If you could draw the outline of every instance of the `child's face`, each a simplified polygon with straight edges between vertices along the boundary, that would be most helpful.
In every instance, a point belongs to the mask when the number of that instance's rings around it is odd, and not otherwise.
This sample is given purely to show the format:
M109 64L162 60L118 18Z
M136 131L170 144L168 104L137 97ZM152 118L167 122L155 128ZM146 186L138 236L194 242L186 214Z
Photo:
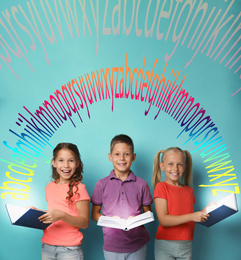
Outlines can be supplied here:
M52 160L52 163L53 165L56 169L60 177L60 183L68 183L70 178L74 175L79 164L79 161L77 160L75 155L71 150L67 149L60 149L62 150L58 151L56 158Z
M166 176L166 182L168 182L170 184L175 185L180 183L179 180L183 175L185 171L186 165L184 158L184 154L179 151L175 150L170 150L172 151L168 151L165 155L163 163L161 161L160 166L161 170L165 172Z
M114 167L114 171L116 176L122 175L129 174L132 163L135 159L136 158L136 154L132 154L132 150L130 146L125 143L116 143L113 148L111 153L109 153L109 160L112 161L113 167Z

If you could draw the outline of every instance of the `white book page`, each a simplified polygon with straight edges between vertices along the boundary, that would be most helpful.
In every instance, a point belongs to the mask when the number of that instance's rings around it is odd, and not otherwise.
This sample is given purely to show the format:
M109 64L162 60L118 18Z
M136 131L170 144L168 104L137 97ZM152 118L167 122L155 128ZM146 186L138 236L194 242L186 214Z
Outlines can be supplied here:
M140 226L147 223L152 221L153 219L154 221L153 213L149 211L147 212L146 212L136 216L133 218L127 220L127 227L129 228L133 228L139 226Z
M102 226L106 226L116 228L122 229L125 228L126 222L126 221L127 220L118 218L106 216L101 216L98 221L97 224L98 225Z
M144 221L149 218L152 217L152 213L149 211L144 213L143 213L136 216L127 220L127 224L128 226L135 223L136 222L142 222L143 219Z
M102 216L100 217L97 223L97 225L109 227L130 230L128 229L133 228L144 224L150 222L154 220L153 213L149 211L144 213L143 213L134 217L129 219L115 218L116 217Z
M152 221L152 219L147 219L149 220L145 219L142 219L144 220L141 220L137 222L135 222L127 226L128 229L129 227L129 229L137 227L148 223Z
M235 210L237 210L237 205L236 201L235 194L231 193L233 194L231 194L220 200L212 205L211 205L206 208L206 212L208 213L218 208L223 205L224 205Z
M235 210L237 210L237 204L235 194L230 194L230 195L224 198L223 201L223 205L225 205Z
M8 204L6 205L10 218L12 223L14 223L23 215L30 209L28 208L26 208L12 205Z

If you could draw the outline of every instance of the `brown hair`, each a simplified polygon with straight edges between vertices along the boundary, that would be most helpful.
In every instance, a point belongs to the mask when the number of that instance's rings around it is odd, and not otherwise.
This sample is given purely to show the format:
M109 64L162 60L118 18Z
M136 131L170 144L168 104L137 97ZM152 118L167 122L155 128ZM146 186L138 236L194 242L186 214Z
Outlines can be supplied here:
M182 150L181 148L177 147L171 147L165 150L160 150L155 156L153 166L153 170L152 183L154 187L155 187L157 183L161 181L161 177L160 160L160 154L162 153L161 161L163 164L165 157L165 155L170 151L177 151L181 152L184 156L186 167L184 174L182 177L182 181L185 185L192 186L192 158L190 153L186 150Z
M55 160L59 151L63 149L68 149L74 153L77 160L79 164L77 168L76 167L76 171L70 179L69 186L69 191L67 192L68 196L65 198L70 202L69 204L73 203L72 198L74 194L79 194L78 191L78 187L79 181L80 183L83 178L83 174L82 176L83 170L83 164L81 160L79 151L76 145L71 143L60 143L54 148L53 153L53 160ZM52 164L52 178L56 181L60 177L55 167ZM74 193L73 190L74 186L76 189L76 191Z
M122 134L118 135L117 135L111 140L110 149L110 153L111 153L114 147L117 143L124 143L130 146L132 151L132 154L134 154L134 145L132 140L129 136Z

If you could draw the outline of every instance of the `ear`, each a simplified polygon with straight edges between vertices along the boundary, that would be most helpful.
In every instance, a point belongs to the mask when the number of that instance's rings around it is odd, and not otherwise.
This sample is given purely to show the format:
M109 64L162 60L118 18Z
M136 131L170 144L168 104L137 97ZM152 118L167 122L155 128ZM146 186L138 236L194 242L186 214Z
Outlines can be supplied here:
M54 159L52 159L52 164L54 168L56 168L56 164Z
M164 166L162 162L160 162L160 167L161 171L164 171Z
M111 153L108 153L109 162L110 161L112 161L112 157Z
M80 163L79 159L78 161L77 159L77 169L79 167Z
M135 152L132 156L132 161L134 162L136 158L136 154Z

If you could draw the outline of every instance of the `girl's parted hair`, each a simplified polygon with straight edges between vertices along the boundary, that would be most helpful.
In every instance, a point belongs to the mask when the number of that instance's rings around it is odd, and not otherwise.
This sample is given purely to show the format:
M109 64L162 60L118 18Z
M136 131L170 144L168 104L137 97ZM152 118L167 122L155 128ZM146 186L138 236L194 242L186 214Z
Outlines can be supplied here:
M192 158L190 153L186 150L182 150L181 148L177 147L171 147L165 150L161 150L156 154L154 159L153 168L152 185L155 187L157 183L161 181L161 175L160 162L164 163L165 155L170 151L177 151L181 152L184 156L186 165L186 168L184 173L182 177L182 181L184 185L192 186ZM162 152L161 161L160 160L160 155Z
M75 154L76 160L77 160L79 164L77 168L76 167L76 171L70 179L69 186L69 191L67 192L68 196L66 198L69 202L69 204L73 203L72 198L74 194L79 194L78 191L78 187L79 181L80 183L83 178L83 174L82 176L83 170L83 164L81 160L80 154L78 148L75 144L69 143L60 143L54 148L53 153L53 160L55 160L59 151L63 149L67 149L71 151ZM60 177L55 167L52 164L52 179L56 181ZM73 192L73 188L75 187L76 188L75 192Z

